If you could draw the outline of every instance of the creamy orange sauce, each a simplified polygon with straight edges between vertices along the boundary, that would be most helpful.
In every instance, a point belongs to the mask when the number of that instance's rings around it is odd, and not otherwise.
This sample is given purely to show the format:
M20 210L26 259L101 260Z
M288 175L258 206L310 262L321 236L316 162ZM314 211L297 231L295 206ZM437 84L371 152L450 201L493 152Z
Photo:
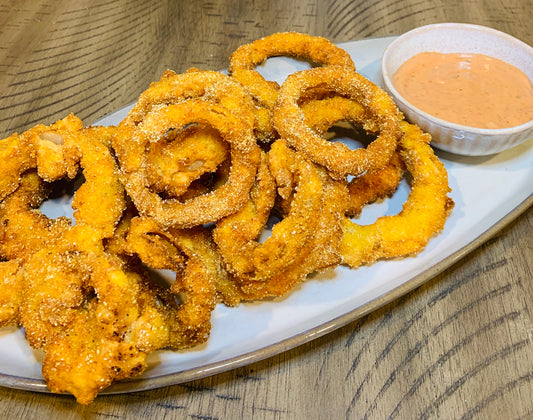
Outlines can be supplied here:
M402 65L395 74L392 81L397 91L409 102L420 109L436 117L458 124L481 128L502 128L515 126L533 120L533 86L526 74L516 67L493 57L480 54L469 54L425 52L413 56Z

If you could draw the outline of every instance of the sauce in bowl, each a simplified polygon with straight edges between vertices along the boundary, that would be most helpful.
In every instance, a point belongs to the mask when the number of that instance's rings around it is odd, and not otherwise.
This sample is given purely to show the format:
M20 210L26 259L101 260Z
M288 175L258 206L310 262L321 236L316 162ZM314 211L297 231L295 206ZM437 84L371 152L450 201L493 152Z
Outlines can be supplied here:
M396 89L405 99L418 108L431 115L450 122L472 127L493 129L513 127L533 120L533 86L526 74L516 67L501 60L482 54L424 52L415 55L402 64L392 78L392 82Z

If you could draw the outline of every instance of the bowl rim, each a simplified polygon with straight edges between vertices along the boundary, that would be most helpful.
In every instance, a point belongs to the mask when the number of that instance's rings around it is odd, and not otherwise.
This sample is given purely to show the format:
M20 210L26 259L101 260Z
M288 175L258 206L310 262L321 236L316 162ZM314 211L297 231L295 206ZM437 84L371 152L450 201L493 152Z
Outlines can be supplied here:
M482 128L469 126L451 122L437 117L422 110L411 103L400 94L393 85L392 80L386 68L389 57L398 44L402 42L407 38L422 32L425 33L429 30L446 29L456 29L465 28L498 36L510 42L515 43L526 50L530 50L531 55L533 58L533 47L507 33L485 26L467 23L445 22L447 23L438 23L421 26L408 31L399 36L389 44L382 55L381 64L382 76L385 87L402 105L419 114L426 119L435 124L441 125L453 130L472 133L487 136L505 136L528 130L533 128L533 119L520 125L502 128ZM533 80L529 80L533 83Z

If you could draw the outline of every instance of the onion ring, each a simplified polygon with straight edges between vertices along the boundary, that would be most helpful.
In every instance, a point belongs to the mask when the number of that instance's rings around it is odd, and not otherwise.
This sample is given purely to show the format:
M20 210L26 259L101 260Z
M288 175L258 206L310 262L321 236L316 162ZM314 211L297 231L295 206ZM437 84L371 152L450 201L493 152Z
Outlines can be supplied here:
M317 168L323 181L324 187L321 208L312 239L292 263L287 266L284 271L263 282L248 282L240 286L246 300L257 299L272 296L281 296L292 290L295 286L306 278L309 274L327 269L336 267L342 260L339 250L339 246L342 235L341 223L345 207L346 187L344 182L332 179L324 170Z
M192 99L200 99L223 106L252 127L256 125L253 100L241 84L223 73L211 71L201 71L193 69L184 74L177 74L171 71L166 71L159 81L153 83L139 97L133 108L120 125L122 131L133 132L148 114L170 104L175 104ZM186 142L193 143L183 139L191 131L185 129L178 134L180 138L173 141L152 142L147 148L144 173L153 192L166 194L171 198L179 198L196 178L207 172L211 172L214 166L225 157L223 149L227 143L220 140L220 136L211 127L200 128L200 133L192 134L201 140L203 150L213 154L216 161L212 161L206 156L200 157L198 147L186 147ZM131 167L139 162L127 162L129 158L138 159L138 156L133 156L129 149L130 144L126 135L113 140L113 147L122 166ZM177 135L174 131L168 134Z
M125 253L138 256L142 262L152 268L172 270L176 272L176 278L169 290L175 295L184 294L185 298L183 303L170 316L168 346L175 348L183 348L192 346L206 341L209 335L211 313L215 306L218 276L222 269L211 238L210 232L201 226L190 229L177 229L171 228L163 231L153 218L142 217L135 217L131 219L126 239Z
M226 108L198 99L191 99L180 103L166 106L146 115L143 121L134 128L122 124L113 140L114 147L122 151L117 156L121 165L122 179L126 189L141 215L152 216L163 227L187 228L215 221L234 212L244 205L255 175L260 156L260 150L256 143L250 126L235 116ZM192 123L211 127L219 132L223 140L230 144L231 169L227 182L211 193L194 197L182 203L176 199L164 200L156 193L147 188L148 183L145 168L145 151L150 142L155 142L162 138L168 130L181 128Z
M154 192L163 193L168 197L178 198L184 195L193 182L205 174L215 172L220 164L229 156L228 144L222 140L216 131L207 127L190 126L180 131L175 139L150 143L146 157L146 171L149 184Z
M273 227L271 236L262 243L255 241L267 219L274 202L275 183L266 165L266 155L259 174L257 182L247 206L239 212L219 221L214 229L213 236L230 270L240 278L249 278L255 281L271 277L289 265L311 238L316 219L309 217L318 212L321 201L322 183L313 165L305 160L293 157L292 161L283 160L284 174L290 177L285 185L278 187L297 191L292 202L290 213L280 222ZM274 143L269 153L269 164L271 155L275 156L279 143Z
M402 122L402 129L405 133L399 145L399 152L406 167L412 178L411 192L400 213L393 216L383 216L377 219L375 223L365 226L359 225L346 218L342 221L343 235L340 247L340 251L343 257L343 262L353 268L370 263L382 258L389 258L416 254L424 248L431 237L442 229L449 213L454 205L453 200L447 196L449 189L446 170L429 145L430 137L417 127L406 122Z
M65 177L74 178L80 165L84 170L85 181L74 195L72 205L77 224L89 226L101 232L101 238L111 236L124 208L124 193L118 177L118 169L109 150L105 145L105 136L109 137L111 131L95 127L67 133L62 133L63 141L61 152L62 161L54 160L55 164L50 166L44 164L45 170L38 166L33 168L40 173L28 171L20 178L20 187L0 203L0 218L3 228L0 232L2 239L0 247L0 254L9 259L19 257L28 252L41 248L47 243L51 243L65 230L70 226L70 222L65 216L52 220L36 210L46 198L48 191L46 186L41 179L41 174L49 180L54 180ZM32 231L27 231L27 226L32 226ZM38 159L32 163L39 165ZM95 212L95 208L101 211Z
M269 57L282 56L296 57L312 61L315 65L326 66L343 66L355 70L355 66L349 54L325 38L296 32L283 32L273 34L256 40L251 43L242 45L231 54L229 61L228 74L237 79L252 92L253 96L264 106L271 109L276 99L279 87L278 83L266 81L263 77L255 68L266 61Z
M66 172L62 150L63 136L68 133L81 131L82 123L80 119L71 114L70 115L48 126L40 124L20 134L14 134L0 141L0 160L2 164L0 174L0 201L18 187L21 175L26 171L32 168L39 167L41 171L40 175L45 179L48 173L60 171L61 176ZM57 169L58 164L62 169Z
M287 261L285 266L280 268L270 277L261 280L236 277L236 281L242 291L244 300L254 300L272 296L280 296L288 292L307 277L310 273L336 266L341 260L338 248L342 233L340 224L346 204L346 182L332 179L327 172L316 165L311 164L320 180L319 189L315 192L319 200L319 212L311 212L307 215L308 223L309 238L305 245ZM282 202L281 207L287 211L293 211L293 207L299 205L296 200L299 190L295 182L296 178L286 170L296 163L306 159L298 153L290 149L284 141L278 139L273 145L269 153L269 166L278 186L278 191ZM288 242L294 240L291 233L284 238Z
M339 181L335 181L325 172L296 152L288 148L284 141L278 139L267 154L269 172L263 162L261 167L248 204L239 212L217 222L213 235L228 269L240 291L241 296L236 295L239 300L251 300L260 299L270 296L279 296L289 291L310 273L340 263L338 246L341 235L340 222L345 207L346 183ZM286 211L282 220L273 227L272 236L262 243L257 240L273 205L273 189L276 185L279 199L285 203L281 205ZM272 183L272 176L277 183Z
M382 169L367 172L350 180L348 185L349 201L346 211L346 216L353 217L359 215L365 205L394 194L404 174L405 166L397 152L394 152L388 164ZM308 100L300 105L305 117L306 124L311 128L322 135L326 133L331 127L341 121L348 121L355 124L362 124L365 130L371 132L377 129L365 108L358 103L342 96L334 96L321 99L314 99Z
M138 98L133 108L121 123L122 126L134 127L140 123L148 113L163 106L174 104L190 99L199 98L218 104L227 108L234 114L248 123L251 127L255 126L254 104L249 94L242 85L232 78L222 73L214 71L190 71L179 75L168 69L157 82L153 82ZM113 144L117 149L121 146L127 147L127 144Z
M349 54L325 38L296 32L283 32L273 34L256 40L251 43L242 45L231 54L229 61L228 73L248 89L259 106L257 117L261 126L259 137L261 141L270 141L276 138L275 134L270 121L270 113L278 96L279 86L277 82L267 81L255 68L262 64L270 57L281 56L296 57L311 61L314 65L327 66L345 66L355 70L355 66Z
M401 115L391 98L381 89L359 74L344 67L331 66L301 71L290 75L282 85L272 115L273 125L281 137L287 140L290 145L303 153L316 163L325 167L337 177L344 177L348 175L358 176L366 171L380 169L388 163L402 135L400 125ZM317 88L350 98L360 104L369 112L371 119L378 126L378 137L366 147L352 150L340 142L329 143L304 123L305 118L298 104L300 97L305 96L306 91Z
M119 180L117 164L105 144L113 130L96 127L71 132L62 132L63 142L61 152L62 161L54 159L55 165L46 166L43 172L39 166L34 167L34 171L28 171L19 179L20 187L12 194L7 196L0 204L1 238L0 253L4 258L11 259L22 257L48 244L57 243L60 239L61 233L70 228L70 219L63 217L50 219L37 209L46 198L48 192L46 186L41 179L41 173L49 180L68 178L74 178L81 166L85 180L73 196L72 205L77 225L85 226L97 232L100 239L111 237L125 207L124 190ZM32 163L38 166L39 158ZM28 231L28 225L33 228ZM50 178L53 173L54 179Z
M257 276L253 255L255 250L261 246L256 240L266 223L274 206L276 191L275 181L270 172L268 166L267 155L263 152L261 161L254 184L250 193L250 198L242 209L237 212L218 221L213 232L213 238L223 256L229 270L237 276Z

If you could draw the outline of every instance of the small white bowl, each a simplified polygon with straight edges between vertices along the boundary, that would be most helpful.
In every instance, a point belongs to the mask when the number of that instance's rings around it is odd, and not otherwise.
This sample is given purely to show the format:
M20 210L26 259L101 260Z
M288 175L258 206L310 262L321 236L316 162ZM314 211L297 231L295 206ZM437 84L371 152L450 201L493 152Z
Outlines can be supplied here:
M477 156L493 154L513 147L533 137L533 120L518 126L499 129L486 129L470 127L445 121L429 114L412 105L401 96L392 84L392 77L401 65L415 54L432 51L446 53L456 52L485 54L504 61L517 67L533 81L533 48L521 41L505 33L489 28L471 24L443 23L419 27L404 34L393 41L385 50L382 60L382 73L385 88L393 98L408 121L415 123L432 135L432 143L435 147L450 152L464 155ZM461 100L459 95L457 101Z

